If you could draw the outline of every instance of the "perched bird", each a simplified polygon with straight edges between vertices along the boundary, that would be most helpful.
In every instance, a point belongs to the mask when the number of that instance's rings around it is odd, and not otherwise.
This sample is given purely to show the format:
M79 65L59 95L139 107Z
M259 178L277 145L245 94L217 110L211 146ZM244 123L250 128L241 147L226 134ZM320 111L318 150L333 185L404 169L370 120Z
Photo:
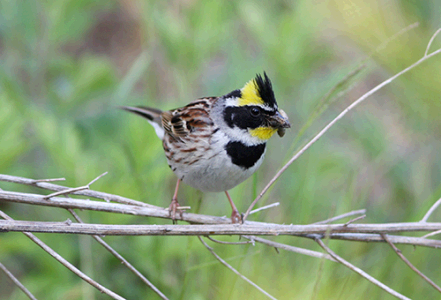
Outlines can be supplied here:
M179 206L177 199L179 185L181 181L204 192L225 192L232 209L231 219L233 223L241 222L241 216L227 191L248 178L259 168L263 160L266 149L266 142L276 131L281 138L290 124L286 115L277 105L271 82L265 72L264 77L257 75L242 88L219 97L207 97L198 99L181 108L166 111L140 106L135 107L123 106L122 109L139 115L147 119L154 128L158 137L162 140L165 153L169 166L178 178L175 191L169 208L173 219Z

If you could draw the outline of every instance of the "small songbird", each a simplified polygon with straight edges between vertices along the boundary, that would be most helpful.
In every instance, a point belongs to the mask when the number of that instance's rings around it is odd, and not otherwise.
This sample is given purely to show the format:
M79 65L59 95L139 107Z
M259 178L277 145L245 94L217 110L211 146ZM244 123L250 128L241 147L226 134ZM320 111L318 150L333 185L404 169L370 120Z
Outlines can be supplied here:
M232 209L231 221L235 224L243 220L227 191L248 178L259 168L263 160L266 149L266 142L276 131L281 138L290 124L286 115L283 110L279 110L274 94L271 81L265 72L263 77L258 75L243 87L220 97L207 97L198 99L181 108L166 111L140 106L135 107L123 106L122 109L139 115L147 119L154 128L158 137L162 140L165 153L169 166L178 178L175 191L169 208L173 219L179 206L177 199L179 185L181 181L203 192L225 192Z

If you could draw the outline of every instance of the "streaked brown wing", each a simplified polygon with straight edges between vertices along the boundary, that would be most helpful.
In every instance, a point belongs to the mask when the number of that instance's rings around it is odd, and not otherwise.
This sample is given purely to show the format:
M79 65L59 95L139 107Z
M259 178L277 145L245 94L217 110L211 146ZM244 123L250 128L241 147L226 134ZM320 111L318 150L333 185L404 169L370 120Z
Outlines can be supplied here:
M198 99L190 103L185 107L174 110L163 112L162 117L162 124L165 132L175 140L180 141L191 133L196 133L200 131L205 131L213 125L213 122L209 115L212 105L217 98L215 97L211 97L205 98Z

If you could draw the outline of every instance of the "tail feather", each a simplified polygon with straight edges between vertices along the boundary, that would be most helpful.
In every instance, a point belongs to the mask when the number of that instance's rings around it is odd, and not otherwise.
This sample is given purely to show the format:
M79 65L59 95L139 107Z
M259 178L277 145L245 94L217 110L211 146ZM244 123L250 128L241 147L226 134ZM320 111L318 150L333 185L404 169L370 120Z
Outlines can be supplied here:
M141 106L132 107L130 106L120 106L119 108L124 110L130 112L134 113L151 121L161 124L161 117L162 111L158 109Z
M163 139L164 134L164 130L162 126L162 116L161 118L162 111L158 109L141 106L132 107L130 106L120 106L119 108L129 112L131 112L147 119L149 122L154 128L156 133L160 139Z

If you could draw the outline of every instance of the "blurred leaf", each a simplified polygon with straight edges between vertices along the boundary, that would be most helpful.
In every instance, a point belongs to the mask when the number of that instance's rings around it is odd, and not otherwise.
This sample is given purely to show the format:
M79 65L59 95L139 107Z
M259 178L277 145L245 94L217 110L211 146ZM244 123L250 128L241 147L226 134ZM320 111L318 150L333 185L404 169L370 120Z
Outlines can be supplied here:
M135 61L129 71L121 81L121 82L117 88L115 93L117 99L126 99L136 84L143 75L148 68L150 64L150 58L147 52L142 52L139 56Z
M7 99L5 94L0 92L0 133L0 169L6 170L22 155L29 149L29 145L24 137L25 125L25 121L15 118L14 107L10 104L10 100Z

